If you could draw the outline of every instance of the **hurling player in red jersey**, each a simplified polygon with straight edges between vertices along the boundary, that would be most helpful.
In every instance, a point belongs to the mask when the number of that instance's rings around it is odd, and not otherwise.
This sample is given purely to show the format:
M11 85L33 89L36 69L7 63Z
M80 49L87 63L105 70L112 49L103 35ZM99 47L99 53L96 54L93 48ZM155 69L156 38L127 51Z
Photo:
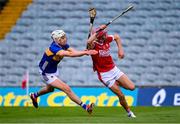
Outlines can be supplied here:
M130 117L136 117L132 111L131 112L130 108L127 103L124 95L119 87L120 86L126 89L130 90L134 90L135 88L135 86L132 81L128 78L126 74L125 74L117 68L110 54L110 43L113 41L115 41L117 45L118 49L118 57L121 59L125 58L124 57L124 52L122 46L120 37L118 34L110 35L107 34L107 30L106 29L104 29L108 27L105 25L101 25L100 27L95 29L92 33L91 37L88 39L87 44L87 48L89 49L93 49L99 52L95 55L91 55L92 58L94 71L97 71L97 73L99 80L113 92L118 96L120 104L122 105L127 112L129 118ZM99 32L97 31L100 30Z

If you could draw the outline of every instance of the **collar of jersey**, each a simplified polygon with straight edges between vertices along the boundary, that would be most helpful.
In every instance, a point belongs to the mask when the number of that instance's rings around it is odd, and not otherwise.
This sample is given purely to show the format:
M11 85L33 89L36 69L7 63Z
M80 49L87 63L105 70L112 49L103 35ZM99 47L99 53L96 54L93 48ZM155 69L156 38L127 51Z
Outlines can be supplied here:
M58 44L58 43L54 41L56 45L57 45L62 48L62 46Z

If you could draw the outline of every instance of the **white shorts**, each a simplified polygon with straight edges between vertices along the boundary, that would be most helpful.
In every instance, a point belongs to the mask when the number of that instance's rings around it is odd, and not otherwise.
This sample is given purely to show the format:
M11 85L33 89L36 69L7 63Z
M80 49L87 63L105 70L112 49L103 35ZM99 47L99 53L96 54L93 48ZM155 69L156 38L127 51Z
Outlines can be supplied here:
M43 78L44 83L49 84L50 84L57 79L58 79L58 71L57 71L54 73L48 73L42 74L42 72L40 69L39 72L41 76L42 80Z
M98 76L100 80L105 86L110 87L114 84L116 80L120 78L124 73L121 71L120 70L120 69L115 66L113 69L107 72L104 72L98 73Z

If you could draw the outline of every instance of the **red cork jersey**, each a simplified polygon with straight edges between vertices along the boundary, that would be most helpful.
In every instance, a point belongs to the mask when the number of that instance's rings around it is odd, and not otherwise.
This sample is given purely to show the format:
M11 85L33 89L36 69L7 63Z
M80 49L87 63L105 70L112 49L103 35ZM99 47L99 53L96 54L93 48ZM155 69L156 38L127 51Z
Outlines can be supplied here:
M108 35L106 40L105 42L101 44L102 43L95 42L95 46L94 49L98 51L98 54L94 55L91 56L93 61L93 65L94 71L101 72L106 72L114 68L115 66L115 65L112 58L110 54L110 44L114 39L113 35Z

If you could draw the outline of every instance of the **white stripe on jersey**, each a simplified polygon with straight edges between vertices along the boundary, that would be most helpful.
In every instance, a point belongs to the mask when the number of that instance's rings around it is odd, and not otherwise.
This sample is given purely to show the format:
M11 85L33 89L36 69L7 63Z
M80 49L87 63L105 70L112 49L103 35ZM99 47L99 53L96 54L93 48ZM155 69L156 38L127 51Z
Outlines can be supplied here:
M42 67L42 68L44 71L47 65L48 65L48 61L45 61L45 62Z

